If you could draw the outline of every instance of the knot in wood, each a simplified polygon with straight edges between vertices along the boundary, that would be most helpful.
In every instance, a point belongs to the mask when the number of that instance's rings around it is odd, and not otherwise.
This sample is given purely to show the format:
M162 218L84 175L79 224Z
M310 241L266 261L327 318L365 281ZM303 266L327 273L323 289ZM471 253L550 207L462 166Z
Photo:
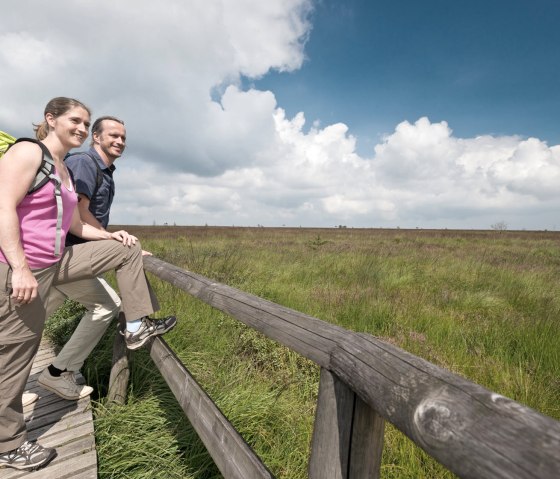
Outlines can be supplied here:
M463 422L457 412L458 405L450 400L444 392L439 394L425 399L419 403L414 413L414 426L419 436L420 440L433 446L443 445L457 436L457 432L463 428Z

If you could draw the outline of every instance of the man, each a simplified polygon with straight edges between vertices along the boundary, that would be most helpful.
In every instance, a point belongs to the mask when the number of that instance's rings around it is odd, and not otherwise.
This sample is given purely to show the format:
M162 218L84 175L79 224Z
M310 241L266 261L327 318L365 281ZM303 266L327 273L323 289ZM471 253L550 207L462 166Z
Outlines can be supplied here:
M93 387L76 384L75 373L81 368L85 360L103 336L111 321L119 313L121 301L117 294L102 277L78 281L57 287L57 295L52 295L47 308L47 315L52 314L67 297L85 306L87 310L75 331L53 362L39 376L38 383L43 387L66 399L77 400L90 395L93 391ZM113 179L114 163L122 154L126 146L126 131L123 121L111 116L103 116L95 121L92 127L91 147L89 151L69 155L66 164L74 179L78 196L78 207L82 221L102 230L106 229L109 223L110 210L115 192L115 185ZM176 318L172 316L158 320L147 318L141 321L127 323L125 341L129 349L136 349L142 346L150 337L163 334L175 326ZM68 234L66 246L84 242L81 238ZM158 302L152 292L153 301Z

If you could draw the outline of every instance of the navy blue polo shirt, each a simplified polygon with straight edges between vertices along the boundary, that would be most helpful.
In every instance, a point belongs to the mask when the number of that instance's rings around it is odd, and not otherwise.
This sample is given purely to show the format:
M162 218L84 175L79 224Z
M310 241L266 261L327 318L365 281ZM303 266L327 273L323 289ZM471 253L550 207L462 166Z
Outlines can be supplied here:
M115 186L113 178L113 173L116 168L114 164L109 167L107 167L95 149L92 146L87 153L82 152L70 155L65 161L66 166L71 172L75 185L77 193L84 195L90 199L89 210L101 224L104 228L108 228L110 211L115 192ZM85 241L69 233L67 237L66 245L78 244ZM98 174L98 166L102 173L102 181L97 188Z

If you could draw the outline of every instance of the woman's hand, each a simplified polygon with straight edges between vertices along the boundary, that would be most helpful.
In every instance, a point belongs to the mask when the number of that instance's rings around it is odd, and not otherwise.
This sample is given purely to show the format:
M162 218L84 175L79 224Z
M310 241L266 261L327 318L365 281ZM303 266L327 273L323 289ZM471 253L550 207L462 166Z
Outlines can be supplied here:
M123 245L128 246L134 245L138 239L134 236L123 230L118 230L120 231L112 232L111 234L111 238L118 241L122 242Z
M36 298L38 293L38 283L29 268L19 268L12 271L12 292L11 296L17 304L28 304Z

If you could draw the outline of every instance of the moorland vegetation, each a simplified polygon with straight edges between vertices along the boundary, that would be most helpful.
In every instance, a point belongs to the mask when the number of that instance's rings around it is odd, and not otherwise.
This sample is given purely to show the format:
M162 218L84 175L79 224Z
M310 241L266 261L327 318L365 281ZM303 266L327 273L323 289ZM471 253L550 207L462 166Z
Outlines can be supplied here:
M220 282L348 329L371 334L498 393L560 420L560 232L494 231L274 228L125 226L158 258ZM317 365L156 278L149 277L162 303L162 314L176 314L180 323L165 339L186 366L276 476L282 479L305 479L316 402L319 372ZM131 354L131 375L127 405L108 405L106 398L113 338L116 328L111 328L81 371L96 390L94 409L100 478L217 478L221 476L144 349ZM382 478L448 478L455 477L393 427L387 425L382 470ZM75 326L81 312L79 305L68 303L48 321L47 334L61 345Z

